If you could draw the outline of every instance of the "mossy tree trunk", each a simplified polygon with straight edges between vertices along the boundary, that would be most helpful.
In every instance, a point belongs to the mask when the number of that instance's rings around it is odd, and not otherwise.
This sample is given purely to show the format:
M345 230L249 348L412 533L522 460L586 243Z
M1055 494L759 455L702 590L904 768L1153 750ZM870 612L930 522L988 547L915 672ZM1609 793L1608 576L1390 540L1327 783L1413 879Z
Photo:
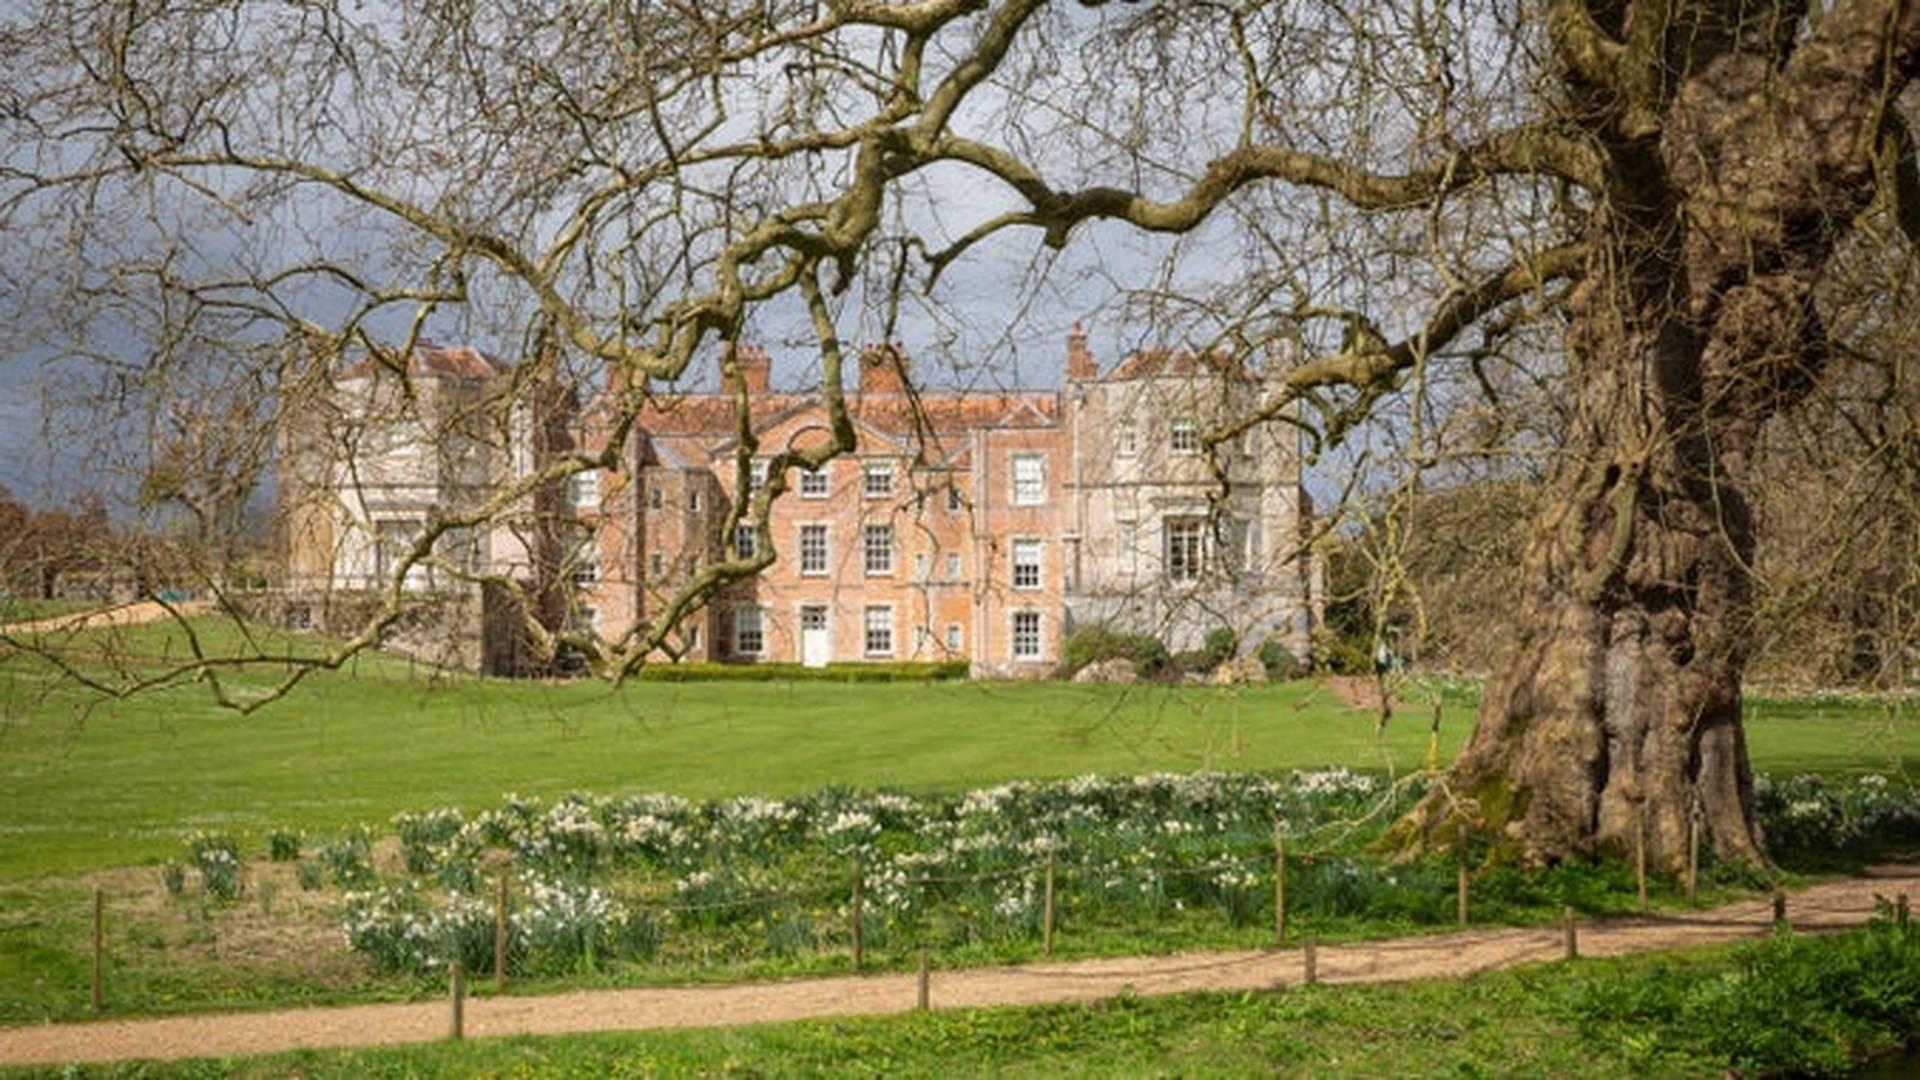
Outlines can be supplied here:
M1895 189L1880 163L1907 157L1885 89L1914 64L1915 16L1887 4L1840 5L1804 38L1800 8L1671 4L1665 35L1635 37L1632 24L1612 27L1625 46L1611 71L1649 69L1660 88L1635 98L1631 81L1600 88L1570 77L1569 115L1601 118L1593 131L1607 161L1607 182L1582 226L1591 259L1570 297L1566 344L1576 415L1528 546L1518 629L1487 687L1473 735L1447 778L1401 825L1404 844L1444 843L1461 816L1498 835L1499 851L1529 865L1632 849L1643 820L1650 865L1677 870L1686 860L1689 817L1697 812L1712 850L1721 856L1764 862L1741 719L1741 684L1749 650L1754 531L1746 492L1751 460L1764 424L1811 392L1828 351L1814 296L1823 272L1878 191Z

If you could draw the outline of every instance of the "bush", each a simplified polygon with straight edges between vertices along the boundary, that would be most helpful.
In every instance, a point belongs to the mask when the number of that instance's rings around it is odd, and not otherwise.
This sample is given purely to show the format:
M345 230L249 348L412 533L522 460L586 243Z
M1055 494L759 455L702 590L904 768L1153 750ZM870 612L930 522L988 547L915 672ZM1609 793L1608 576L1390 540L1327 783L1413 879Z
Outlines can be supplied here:
M1170 662L1166 647L1159 641L1149 635L1122 633L1104 624L1093 624L1074 631L1062 645L1059 674L1063 678L1070 678L1087 665L1114 659L1125 659L1133 664L1135 675L1141 678L1159 678L1167 672Z
M969 661L837 662L820 667L809 667L795 663L777 662L736 664L709 662L670 664L650 664L641 669L641 680L668 682L725 681L767 682L772 681L816 681L863 683L938 681L967 678L970 668Z
M1208 633L1201 648L1179 652L1172 657L1172 667L1182 674L1205 675L1213 672L1234 655L1237 645L1237 634L1229 628L1219 627Z
M1279 638L1268 638L1259 649L1258 656L1270 681L1285 681L1304 677L1307 673L1307 668Z

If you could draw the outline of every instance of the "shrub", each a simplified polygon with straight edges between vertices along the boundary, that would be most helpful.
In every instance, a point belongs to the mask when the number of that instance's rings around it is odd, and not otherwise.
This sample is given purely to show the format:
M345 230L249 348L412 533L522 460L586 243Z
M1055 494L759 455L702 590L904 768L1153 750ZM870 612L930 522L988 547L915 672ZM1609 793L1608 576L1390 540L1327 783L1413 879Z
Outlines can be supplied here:
M708 662L669 664L649 664L640 671L641 680L670 682L719 681L814 681L866 683L938 681L967 678L970 668L969 662L962 661L836 662L820 667L808 667L797 663L771 662L733 664Z
M1260 647L1258 656L1270 681L1286 681L1302 677L1307 674L1307 668L1279 638L1268 638Z
M170 862L163 866L161 871L163 884L169 895L178 897L184 892L186 871L182 864Z
M1119 632L1104 624L1093 624L1074 631L1061 646L1060 677L1069 678L1090 664L1115 659L1125 659L1132 662L1136 676L1143 678L1160 678L1168 669L1169 657L1164 645L1152 636Z

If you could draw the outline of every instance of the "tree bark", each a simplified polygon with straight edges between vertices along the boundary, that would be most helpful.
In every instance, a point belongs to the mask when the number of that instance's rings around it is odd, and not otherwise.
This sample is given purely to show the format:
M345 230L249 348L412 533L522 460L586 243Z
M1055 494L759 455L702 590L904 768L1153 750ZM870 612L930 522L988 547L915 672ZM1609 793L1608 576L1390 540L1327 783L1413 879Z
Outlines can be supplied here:
M1395 840L1410 847L1445 846L1459 818L1498 832L1502 855L1529 865L1631 851L1643 818L1649 865L1675 872L1685 865L1689 815L1696 813L1717 856L1765 862L1741 720L1741 683L1748 656L1754 535L1746 488L1751 457L1767 420L1808 396L1824 365L1827 344L1813 298L1823 269L1878 190L1873 148L1893 88L1910 76L1920 32L1912 13L1868 3L1837 7L1811 39L1746 29L1768 23L1710 25L1715 5L1680 5L1667 44L1666 71L1687 73L1663 98L1656 125L1624 121L1606 92L1572 93L1571 114L1613 117L1597 126L1611 174L1583 229L1595 255L1571 297L1566 346L1576 416L1528 544L1517 632L1487 686L1474 733L1446 779L1402 823Z

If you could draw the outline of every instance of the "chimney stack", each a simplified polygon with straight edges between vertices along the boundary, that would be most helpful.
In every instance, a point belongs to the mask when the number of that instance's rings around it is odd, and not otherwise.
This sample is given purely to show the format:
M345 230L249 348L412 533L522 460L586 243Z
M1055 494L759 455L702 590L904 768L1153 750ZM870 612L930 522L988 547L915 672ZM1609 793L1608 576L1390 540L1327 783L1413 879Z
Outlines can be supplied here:
M742 343L736 347L734 357L739 383L750 396L768 392L770 377L770 360L764 348L758 345ZM730 394L736 388L732 375L723 375L723 386Z
M1081 323L1077 320L1067 338L1066 371L1068 380L1087 381L1098 379L1099 370L1097 362L1087 347L1087 339L1085 331Z
M909 357L898 341L881 344L870 344L863 347L860 356L860 390L861 394L878 393L906 393Z

